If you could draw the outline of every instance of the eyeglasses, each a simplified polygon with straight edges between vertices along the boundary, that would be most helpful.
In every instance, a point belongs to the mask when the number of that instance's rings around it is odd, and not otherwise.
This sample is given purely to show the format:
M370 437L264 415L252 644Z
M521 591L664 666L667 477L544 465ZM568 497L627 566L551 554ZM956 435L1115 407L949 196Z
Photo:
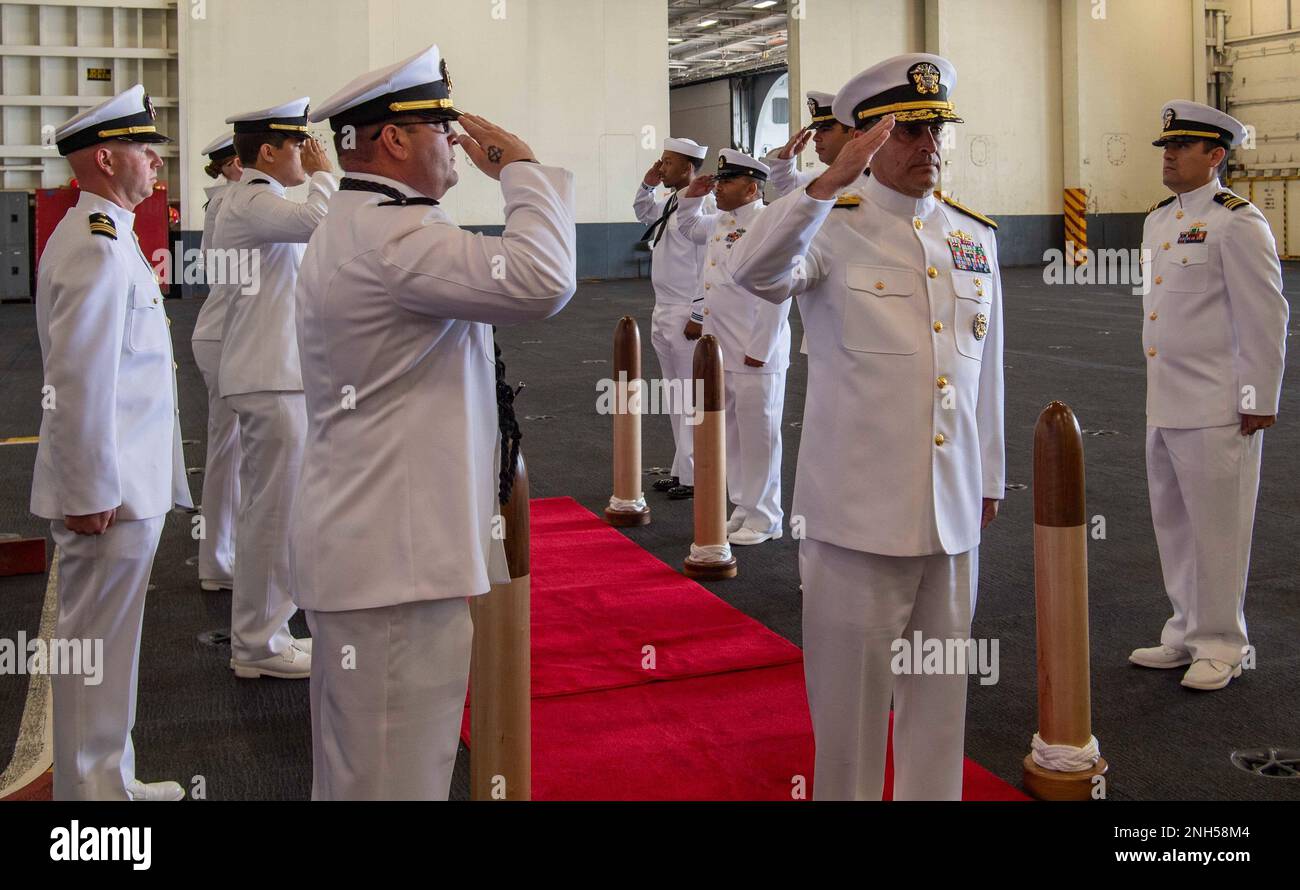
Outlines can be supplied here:
M405 128L410 126L431 125L437 127L440 134L448 136L451 132L450 122L442 120L414 120L416 121L392 122L387 122L382 126L370 137L370 141L378 141L382 134L385 127L389 125Z

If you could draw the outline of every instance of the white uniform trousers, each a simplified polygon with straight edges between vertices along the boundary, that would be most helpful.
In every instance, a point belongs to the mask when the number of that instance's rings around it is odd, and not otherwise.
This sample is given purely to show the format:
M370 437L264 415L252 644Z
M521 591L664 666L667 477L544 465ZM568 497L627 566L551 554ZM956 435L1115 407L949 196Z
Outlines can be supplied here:
M58 585L58 618L54 637L60 640L102 640L103 654L98 685L86 685L87 675L52 674L55 800L130 800L126 787L135 779L135 759L131 736L136 714L137 684L142 618L151 568L165 519L161 516L152 519L116 522L102 536L78 535L68 530L62 521L52 521L51 531L60 555Z
M1244 603L1262 451L1263 432L1242 437L1239 425L1194 429L1147 428L1146 453L1151 510L1167 593L1174 613L1163 628L1161 643L1190 653L1193 659L1212 658L1233 665L1240 663L1247 640Z
M293 643L287 623L296 610L291 598L288 538L292 500L300 472L307 424L303 392L259 392L229 396L225 399L238 416L241 447L240 483L241 497L236 534L240 549L234 577L231 640L233 658L243 661L261 660L281 653Z
M682 397L680 405L663 402L661 410L669 411L675 447L672 473L683 485L694 486L693 440L693 428L684 418L691 409L694 394L693 373L693 360L695 347L698 341L689 341L682 335L691 315L691 304L657 304L652 315L652 344L659 361L663 383L678 380Z
M894 800L957 800L961 798L965 708L968 674L894 674L891 667L893 641L901 638L913 643L917 630L925 640L968 639L978 577L978 551L910 557L891 557L848 549L806 538L800 544L800 569L803 588L803 637L806 681L815 739L814 798L820 800L881 800L893 696Z
M467 692L473 630L467 598L412 602L378 608L333 612L306 610L313 637L313 658L310 686L313 750L313 800L446 800L449 794Z
M726 475L730 501L736 507L731 517L744 519L744 527L760 533L774 533L781 530L783 521L781 498L782 423L786 372L755 374L726 371L724 375L726 427Z
M237 415L220 396L217 380L222 348L221 341L192 341L193 354L208 390L207 446L202 497L202 513L204 520L204 535L199 544L198 572L200 580L229 581L233 579L235 555L235 526L240 497L239 471L240 451Z

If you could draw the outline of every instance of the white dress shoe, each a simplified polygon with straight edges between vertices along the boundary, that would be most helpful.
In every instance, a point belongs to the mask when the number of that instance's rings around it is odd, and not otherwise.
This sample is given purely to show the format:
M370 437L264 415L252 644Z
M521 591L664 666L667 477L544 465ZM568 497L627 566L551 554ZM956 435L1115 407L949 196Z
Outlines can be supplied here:
M737 511L733 511L732 517L727 521L726 529L727 533L731 534L738 531L744 526L745 516Z
M172 781L147 783L134 780L126 787L132 801L178 801L184 799L185 793L181 785Z
M312 638L295 638L292 645L298 649L309 654L312 654Z
M1189 652L1162 645L1151 647L1135 649L1129 656L1130 663L1149 668L1168 669L1175 668L1191 664L1192 660Z
M243 679L253 679L261 677L271 677L283 679L308 679L310 675L311 661L311 654L295 644L291 645L281 654L257 661L242 661L231 658L230 666L234 671L236 677Z
M762 543L766 541L780 538L783 533L780 529L773 533L763 533L743 527L728 535L728 541L735 545L753 545Z
M1198 690L1215 690L1225 688L1232 679L1240 676L1242 671L1240 664L1235 665L1209 658L1198 658L1193 661L1191 666L1182 679L1181 685Z
M206 592L233 591L233 580L220 580L200 579L200 589Z

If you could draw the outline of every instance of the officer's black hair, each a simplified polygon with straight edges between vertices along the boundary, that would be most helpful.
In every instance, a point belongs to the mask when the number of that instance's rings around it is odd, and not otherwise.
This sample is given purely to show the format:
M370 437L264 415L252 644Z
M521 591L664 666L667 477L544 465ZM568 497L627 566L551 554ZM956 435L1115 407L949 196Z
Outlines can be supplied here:
M705 160L704 158L696 158L687 156L691 162L693 169L697 172L703 167Z
M234 145L237 155L244 166L251 167L258 162L261 145L268 144L277 149L281 148L287 140L293 139L304 142L304 136L286 133L268 132L261 133L235 133L234 138Z

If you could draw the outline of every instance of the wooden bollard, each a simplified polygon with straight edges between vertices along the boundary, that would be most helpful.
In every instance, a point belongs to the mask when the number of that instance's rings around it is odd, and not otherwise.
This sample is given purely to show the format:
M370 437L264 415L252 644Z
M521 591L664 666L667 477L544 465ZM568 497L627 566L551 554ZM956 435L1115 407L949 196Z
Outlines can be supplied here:
M644 382L641 377L641 352L639 332L635 319L625 315L617 325L614 341L613 364L615 399L613 418L613 494L604 515L610 525L618 527L642 526L651 522L651 515L642 490L641 415L643 410Z
M1096 745L1091 726L1088 610L1087 531L1083 445L1080 429L1071 408L1056 400L1045 408L1036 423L1033 455L1035 587L1036 594L1039 739L1048 746L1066 746L1041 754L1061 768L1050 768L1039 763L1033 752L1024 759L1024 788L1035 797L1046 800L1084 800L1105 795L1097 793L1094 777L1104 775L1109 766L1094 748L1095 761L1085 749Z
M684 575L697 580L719 580L736 577L737 563L728 543L726 528L727 511L723 358L720 345L713 335L703 335L695 348L693 359L693 382L696 393L703 396L693 407L699 424L693 425L695 482L694 501L694 543L684 563Z
M472 800L531 800L530 563L529 486L525 462L521 453L516 464L516 474L511 496L501 511L505 528L504 542L510 582L493 586L487 594L470 599L474 631L471 661L471 688L470 779Z

